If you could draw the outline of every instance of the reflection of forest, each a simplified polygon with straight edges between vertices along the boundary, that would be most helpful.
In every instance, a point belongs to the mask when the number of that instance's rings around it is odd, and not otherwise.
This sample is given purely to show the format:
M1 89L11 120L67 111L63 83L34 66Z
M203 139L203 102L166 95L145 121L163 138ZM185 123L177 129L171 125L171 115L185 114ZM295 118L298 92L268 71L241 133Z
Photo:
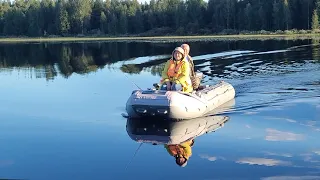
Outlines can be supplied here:
M218 41L210 44L212 54L208 54L210 48L206 47L204 43L200 45L192 45L192 50L192 55L199 55L192 57L198 59L194 62L195 66L195 70L201 70L206 76L225 77L223 78L238 76L244 76L262 73L283 73L294 72L294 67L298 64L300 65L305 63L305 59L313 58L315 60L319 60L320 56L319 43L319 39L312 39L314 40L296 41L251 41L237 42L235 43ZM138 64L124 64L121 68L122 72L133 74L138 74L142 71L150 72L152 74L161 76L161 73L164 67L164 64L167 59L160 59ZM228 51L229 50L236 50L238 54L222 54L218 56L214 53L219 53ZM255 50L251 53L241 53L241 50ZM208 51L201 52L204 48ZM309 46L312 42L313 46ZM213 57L208 58L208 55Z
M146 57L161 55L165 54L169 55L176 46L180 46L182 43L157 43L135 42L96 42L92 43L79 43L59 44L51 43L29 44L0 44L0 71L11 71L14 69L33 75L38 78L52 79L60 74L67 79L73 73L83 74L93 72L100 68L103 68L106 64L110 65L120 61L148 56ZM224 75L226 69L230 71L236 71L229 68L229 66L235 63L241 63L241 66L249 66L253 69L264 64L280 64L286 60L290 64L292 60L296 61L313 57L314 60L319 60L319 42L315 40L295 41L277 41L271 40L261 41L256 40L252 41L227 41L205 42L194 42L190 43L191 53L193 57L209 54L214 54L234 50L252 50L258 52L262 52L286 49L295 46L314 43L312 47L304 47L301 54L298 47L295 51L284 53L280 53L260 55L254 55L235 57L220 57L208 59L199 59L194 62L196 66L195 69L203 71L204 74L211 75L217 74ZM148 60L139 64L134 61L125 64L120 67L121 71L126 73L137 74L143 71L149 72L153 75L160 75L165 63L169 58L158 57L162 59ZM263 60L262 64L250 64L256 59ZM250 73L246 68L243 72Z
M110 42L108 43L86 43L64 44L25 44L3 45L0 46L0 71L9 71L13 69L21 70L27 73L31 71L38 78L53 79L59 73L67 78L73 73L83 74L95 71L99 68L103 68L107 64L111 64L116 62L134 57L159 53L166 48L159 49L154 45L146 43L128 43Z
M320 62L320 46L319 41L320 43L319 39L312 39L312 45L313 43L312 50L312 54L313 60L315 60L319 62Z
M149 62L138 64L125 64L120 67L121 71L126 73L133 74L138 74L142 71L150 72L152 75L157 76L161 76L161 74L164 68L165 64L165 62L169 59L162 59L158 60L150 61Z

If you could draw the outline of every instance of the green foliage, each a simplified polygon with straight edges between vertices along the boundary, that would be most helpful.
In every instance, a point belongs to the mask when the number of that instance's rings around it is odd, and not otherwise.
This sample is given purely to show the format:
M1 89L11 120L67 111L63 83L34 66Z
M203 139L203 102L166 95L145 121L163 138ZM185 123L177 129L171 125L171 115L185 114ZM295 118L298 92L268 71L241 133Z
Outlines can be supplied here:
M238 33L245 30L259 32L261 29L267 32L280 30L281 32L292 29L301 30L308 30L316 26L314 13L317 13L319 20L320 10L320 0L210 0L206 1L202 0L152 0L148 3L141 4L136 0L37 0L17 0L12 2L6 1L0 1L0 35L5 36L35 36L68 35L77 36L81 35L104 34L111 36L132 34L137 35L144 35L148 34L157 35L170 34L175 35L210 34L214 33L223 34Z
M104 12L101 12L100 19L100 23L99 21L100 26L100 30L102 33L106 33L108 29L107 18Z
M286 30L290 29L291 27L292 22L291 15L290 7L288 1L289 0L284 0L284 4L283 9L284 7L283 11L284 17L284 22L286 26L285 25Z
M57 34L64 35L62 34L67 34L69 32L70 28L69 16L67 11L63 4L59 4L58 9L57 7L58 11L56 23L57 29Z
M253 17L252 12L252 7L250 3L249 2L246 6L245 11L245 17L247 21L246 25L246 29L249 30L253 28L251 28L252 24L253 20L252 21Z
M281 29L281 25L282 17L281 4L278 0L274 0L273 5L273 29L275 30L279 30Z
M315 31L319 30L319 22L317 10L314 10L312 18L312 30Z

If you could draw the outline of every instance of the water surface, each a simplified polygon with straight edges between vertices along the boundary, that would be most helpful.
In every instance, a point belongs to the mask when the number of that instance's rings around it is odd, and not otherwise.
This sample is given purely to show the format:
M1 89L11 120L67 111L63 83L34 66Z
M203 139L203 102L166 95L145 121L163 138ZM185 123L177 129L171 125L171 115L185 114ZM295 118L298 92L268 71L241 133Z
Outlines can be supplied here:
M134 155L140 144L129 137L127 130L127 120L120 115L125 112L125 103L132 91L137 88L133 82L142 88L149 88L154 83L159 81L162 69L172 50L182 42L109 42L87 43L46 43L4 44L0 45L0 161L0 178L37 179L160 179L168 178L189 179L309 179L320 179L320 134L320 53L318 40L307 39L303 40L255 40L190 42L191 54L195 60L196 69L206 74L203 83L214 84L222 80L229 82L236 88L236 97L233 105L220 115L229 119L222 127L196 137L191 156L186 167L182 168L176 165L174 158L169 155L163 145L153 145L145 142ZM155 128L163 128L161 124L155 123Z

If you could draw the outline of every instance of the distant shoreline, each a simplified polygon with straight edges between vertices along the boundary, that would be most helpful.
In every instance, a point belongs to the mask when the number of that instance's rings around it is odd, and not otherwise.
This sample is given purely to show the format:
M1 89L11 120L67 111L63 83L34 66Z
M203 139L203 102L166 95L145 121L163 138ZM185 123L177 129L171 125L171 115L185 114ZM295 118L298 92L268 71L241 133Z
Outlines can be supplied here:
M234 37L238 40L265 39L284 39L282 38L289 39L308 39L317 37L320 37L320 34L312 33L308 34L243 34L237 35L239 34L233 35L204 35L182 36L172 36L174 35L166 36L130 36L108 37L87 36L81 37L0 37L0 43L8 43L31 42L69 42L90 41L121 41L144 40L154 41L165 40L173 41L178 40L207 40L205 39L212 40L235 40Z

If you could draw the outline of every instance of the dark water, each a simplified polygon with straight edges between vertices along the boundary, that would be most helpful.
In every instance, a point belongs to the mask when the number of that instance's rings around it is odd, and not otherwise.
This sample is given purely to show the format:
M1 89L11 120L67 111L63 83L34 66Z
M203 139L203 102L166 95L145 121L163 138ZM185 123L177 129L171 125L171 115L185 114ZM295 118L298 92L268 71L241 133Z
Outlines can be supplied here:
M125 103L131 92L136 88L131 81L143 88L149 88L154 83L159 81L163 65L172 51L180 42L116 42L53 44L0 44L0 178L33 179L151 179L261 179L265 180L300 179L308 180L320 178L320 51L319 40L309 40L270 40L191 42L191 55L195 58L196 69L202 71L206 76L203 83L214 84L221 80L229 81L235 88L237 94L233 105L224 113L211 118L225 117L229 119L222 127L211 126L208 132L196 137L191 156L186 167L177 166L174 159L161 144L144 143L134 156L140 144L130 138L126 129L127 120L120 115L125 112ZM131 129L137 132L146 126L150 129L150 123L130 125L128 121ZM151 131L167 129L168 124L154 123ZM199 119L187 123L186 127L191 131L194 124L205 120ZM163 135L169 134L163 130Z

